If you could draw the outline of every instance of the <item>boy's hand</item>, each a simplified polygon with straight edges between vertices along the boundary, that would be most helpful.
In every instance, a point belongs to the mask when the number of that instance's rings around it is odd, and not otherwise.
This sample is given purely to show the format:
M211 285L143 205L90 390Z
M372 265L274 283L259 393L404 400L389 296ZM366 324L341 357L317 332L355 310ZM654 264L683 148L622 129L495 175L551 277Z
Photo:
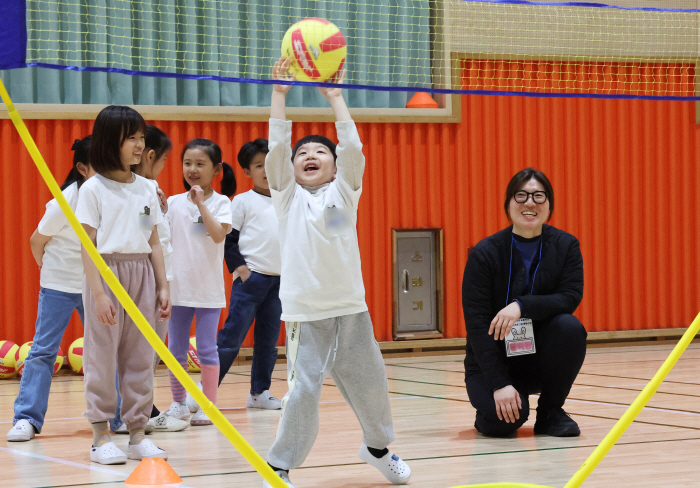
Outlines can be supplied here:
M294 81L296 77L295 73L289 71L293 61L289 58L281 57L274 65L272 71L272 79L282 81ZM292 85L280 85L276 84L272 86L274 91L285 95L291 89Z
M342 88L338 87L322 87L318 86L317 89L329 102L333 99L338 97L342 97ZM344 70L337 74L332 78L327 81L330 83L335 83L342 84L345 78L346 71Z
M189 195L191 200L195 205L199 206L204 203L204 193L199 185L195 185L190 188Z
M251 273L250 269L246 265L242 265L235 269L242 282L245 282L250 277Z

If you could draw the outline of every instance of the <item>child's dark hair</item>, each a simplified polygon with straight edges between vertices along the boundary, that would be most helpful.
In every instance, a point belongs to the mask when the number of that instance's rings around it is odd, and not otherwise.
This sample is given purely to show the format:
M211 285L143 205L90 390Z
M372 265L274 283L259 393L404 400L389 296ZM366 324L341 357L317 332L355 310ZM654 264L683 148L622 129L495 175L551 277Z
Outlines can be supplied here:
M181 155L181 161L184 161L184 157L187 150L196 148L202 150L212 162L215 168L220 164L223 166L223 177L221 183L221 194L230 197L234 195L236 191L237 185L235 174L232 167L228 164L222 161L222 152L219 146L214 142L204 138L200 138L190 141L183 149ZM192 188L183 177L184 188L188 191Z
M152 150L155 152L155 159L156 161L161 158L164 153L172 148L172 142L164 132L155 126L149 124L146 126L145 141L145 151Z
M91 135L89 135L84 138L75 140L71 148L74 153L73 158L73 165L65 180L59 189L64 190L77 181L79 187L85 182L85 178L79 171L77 167L77 163L81 163L88 167L89 165L88 154L90 149Z
M237 156L239 164L242 169L250 169L250 164L254 156L260 153L266 154L269 152L267 139L260 138L250 142L246 142L241 148Z
M319 143L324 145L329 148L334 158L334 160L337 159L336 150L336 145L332 141L325 137L320 135L308 135L299 140L294 147L292 153L292 161L293 161L297 151L303 144L310 143Z
M110 105L102 110L98 115L93 126L92 139L89 155L90 164L96 172L101 174L107 172L124 170L120 155L120 149L127 138L140 131L146 136L146 124L142 116L131 107Z

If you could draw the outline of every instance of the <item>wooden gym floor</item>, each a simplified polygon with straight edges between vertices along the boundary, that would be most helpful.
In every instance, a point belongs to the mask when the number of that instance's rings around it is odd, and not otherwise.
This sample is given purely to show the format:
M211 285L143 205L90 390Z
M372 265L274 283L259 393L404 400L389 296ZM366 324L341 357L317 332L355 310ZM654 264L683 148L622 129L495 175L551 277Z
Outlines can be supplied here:
M661 365L674 344L654 344L638 346L589 348L587 358L565 407L582 428L581 438L561 439L533 435L534 413L516 437L509 439L490 439L479 436L473 427L475 413L468 401L463 381L463 355L386 358L396 437L392 449L410 463L413 473L410 486L425 488L446 488L461 485L511 481L562 488ZM588 487L700 487L697 457L700 447L700 345L692 344L651 402L583 486ZM123 481L138 463L133 460L122 466L102 466L88 461L92 434L87 421L80 416L85 407L81 377L63 371L54 378L46 423L42 434L29 443L6 443L4 436L11 426L12 411L19 384L17 379L0 381L0 477L5 488L42 487L124 486ZM320 436L304 465L290 474L296 488L364 488L390 486L381 475L356 457L361 438L359 424L329 377L322 393ZM261 487L262 480L213 426L192 427L181 433L156 434L149 437L170 454L169 463L183 479L183 487ZM244 409L249 379L249 366L234 366L219 391L219 405L225 415L263 457L273 441L280 412ZM166 410L171 400L166 369L159 369L156 380L156 406ZM280 397L286 392L285 364L277 364L271 392ZM126 447L127 436L113 436L118 445Z

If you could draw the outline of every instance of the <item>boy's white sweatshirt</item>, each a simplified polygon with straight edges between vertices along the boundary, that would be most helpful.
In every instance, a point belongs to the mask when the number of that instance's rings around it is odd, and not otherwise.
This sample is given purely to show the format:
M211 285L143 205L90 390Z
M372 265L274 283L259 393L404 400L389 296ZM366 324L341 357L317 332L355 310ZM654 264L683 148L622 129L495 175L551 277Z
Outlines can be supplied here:
M330 183L312 189L296 184L291 156L292 121L269 119L269 149L265 167L273 202L279 221L279 234L281 249L281 268L280 297L282 305L282 319L289 322L315 321L367 311L356 227L358 205L365 162L357 129L353 121L336 121L338 141L337 152L337 178Z

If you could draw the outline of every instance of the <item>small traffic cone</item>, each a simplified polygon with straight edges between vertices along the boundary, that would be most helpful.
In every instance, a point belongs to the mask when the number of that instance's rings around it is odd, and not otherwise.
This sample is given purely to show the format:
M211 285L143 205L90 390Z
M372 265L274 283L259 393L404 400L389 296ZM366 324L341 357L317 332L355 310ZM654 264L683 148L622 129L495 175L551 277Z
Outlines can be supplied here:
M407 108L439 108L438 104L428 93L422 92L417 92L406 105Z
M132 487L139 486L170 486L175 487L183 481L175 472L164 459L158 457L148 459L143 459L129 477L125 480L125 484Z

